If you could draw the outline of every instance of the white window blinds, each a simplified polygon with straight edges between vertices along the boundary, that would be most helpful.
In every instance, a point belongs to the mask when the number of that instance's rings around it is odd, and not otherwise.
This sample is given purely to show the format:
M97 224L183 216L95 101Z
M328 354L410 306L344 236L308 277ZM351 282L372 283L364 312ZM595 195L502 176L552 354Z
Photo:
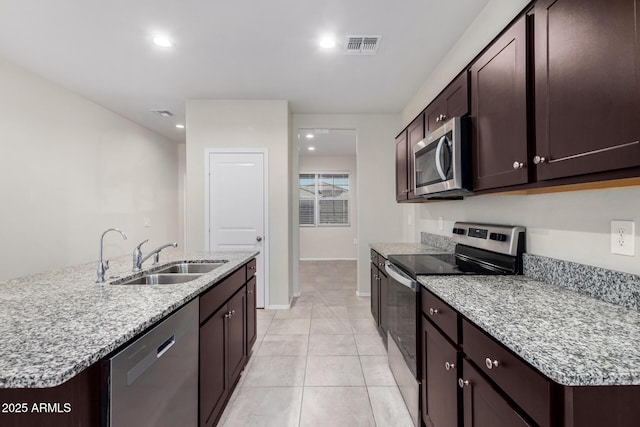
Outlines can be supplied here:
M350 196L349 179L349 175L344 173L324 173L320 174L300 174L300 191L299 222L301 226L342 226L349 225L349 200Z

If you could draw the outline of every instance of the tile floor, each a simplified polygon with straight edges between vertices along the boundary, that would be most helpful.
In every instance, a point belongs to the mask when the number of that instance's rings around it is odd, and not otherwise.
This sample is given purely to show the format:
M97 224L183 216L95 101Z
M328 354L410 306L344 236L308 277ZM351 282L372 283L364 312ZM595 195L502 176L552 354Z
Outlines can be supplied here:
M258 337L253 349L253 353L218 425L229 427L270 426L279 427L295 426L332 427L344 426L413 427L411 419L387 364L386 352L371 317L368 298L356 297L356 261L301 261L300 266L300 280L301 296L297 298L290 310L258 310Z

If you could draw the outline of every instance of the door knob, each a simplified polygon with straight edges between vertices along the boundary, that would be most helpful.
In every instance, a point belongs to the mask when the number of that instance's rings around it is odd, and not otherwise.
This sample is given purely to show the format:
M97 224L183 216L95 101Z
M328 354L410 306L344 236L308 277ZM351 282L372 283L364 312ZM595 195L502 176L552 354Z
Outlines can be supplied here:
M261 236L257 236L256 239L259 243L260 242L262 241L262 237Z

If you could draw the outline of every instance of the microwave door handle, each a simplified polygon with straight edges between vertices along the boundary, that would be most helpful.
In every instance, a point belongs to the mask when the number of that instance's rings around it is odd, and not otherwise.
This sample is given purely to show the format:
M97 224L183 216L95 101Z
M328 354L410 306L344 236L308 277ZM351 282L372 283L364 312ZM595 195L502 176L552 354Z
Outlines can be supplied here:
M438 173L443 181L447 181L447 177L444 172L441 163L441 154L443 145L447 142L447 138L446 135L442 136L438 143L435 156L436 158L436 168Z

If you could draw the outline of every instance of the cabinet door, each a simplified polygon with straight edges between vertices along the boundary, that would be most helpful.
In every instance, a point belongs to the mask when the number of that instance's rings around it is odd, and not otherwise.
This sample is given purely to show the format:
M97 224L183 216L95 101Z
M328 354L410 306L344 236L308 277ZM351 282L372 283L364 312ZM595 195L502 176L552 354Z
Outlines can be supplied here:
M256 303L256 277L252 275L247 284L247 315L246 319L247 341L247 354L249 354L254 343L255 343L257 336L257 326Z
M443 124L442 121L443 116L446 116L446 103L444 99L437 97L425 110L424 114L425 116L425 130L426 134L428 134L439 128Z
M227 336L228 344L228 364L229 384L233 385L240 374L244 366L246 351L245 318L246 320L246 291L244 285L243 288L234 295L228 302Z
M405 129L396 139L396 201L399 202L407 200L409 189L407 163L408 159L407 146L407 133Z
M463 377L462 377L464 424L465 427L508 427L531 426L510 405L478 372L470 363L464 360L462 365Z
M539 0L535 6L535 49L536 155L545 159L536 168L538 179L542 180L624 168L640 165L640 36L638 30L640 23L640 1L636 0Z
M371 277L370 281L371 291L371 296L370 300L371 308L371 312L374 322L378 325L380 324L379 309L379 286L378 273L379 271L376 264L372 262L370 266L370 273Z
M459 391L457 379L458 353L454 346L428 321L423 317L423 347L426 351L423 355L426 360L426 374L424 380L426 384L424 391L426 395L426 406L429 418L435 427L457 427L459 423L458 416Z
M424 139L424 115L420 114L408 127L407 136L407 152L408 174L408 199L410 200L416 198L415 191L415 176L414 153L414 148L417 143Z
M478 58L471 67L471 92L472 154L474 175L473 188L477 190L527 183L528 177L527 159L528 155L526 62L527 58L527 26L526 15L517 21Z
M466 115L469 110L468 76L466 70L454 79L443 91L425 110L425 136L442 126L444 122L454 117L460 117Z
M218 309L200 328L200 382L200 426L213 426L224 406L228 390L230 386L227 382L225 374L226 370L226 352L227 348L225 334L226 315L228 311L227 304Z

